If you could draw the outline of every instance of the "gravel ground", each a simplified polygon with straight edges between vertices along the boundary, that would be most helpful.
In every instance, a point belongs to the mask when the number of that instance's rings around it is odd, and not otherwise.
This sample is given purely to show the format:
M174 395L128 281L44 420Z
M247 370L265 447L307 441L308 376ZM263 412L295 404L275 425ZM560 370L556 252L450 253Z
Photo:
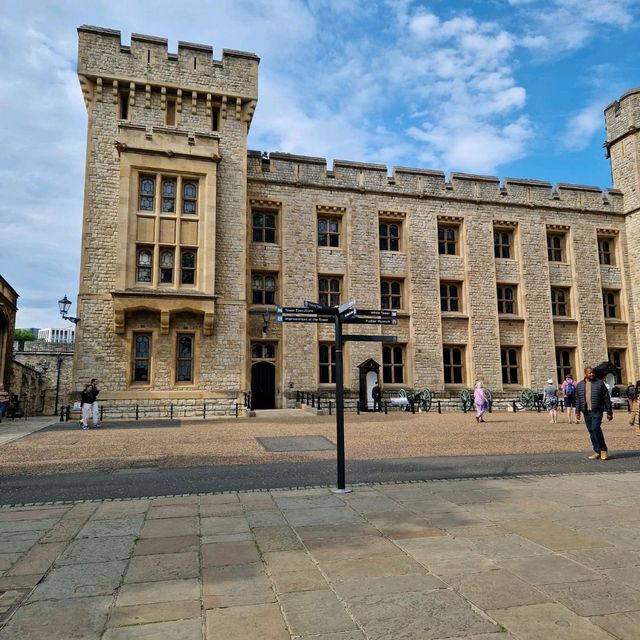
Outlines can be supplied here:
M193 421L141 421L137 423L106 422L103 428L83 431L73 422L34 433L0 448L0 475L42 475L64 472L97 471L150 466L168 468L223 464L252 464L270 462L296 462L335 458L335 451L320 451L277 453L265 451L256 437L320 435L336 442L335 416L313 416L301 411L280 411L272 413L262 411L258 418L221 419ZM488 455L590 451L590 441L584 424L568 424L566 415L561 415L557 424L550 424L546 413L528 412L486 414L487 423L477 424L472 413L416 413L395 412L388 414L346 414L345 419L345 450L347 459L381 459L437 456ZM621 411L603 428L611 453L640 449L640 438L628 423L628 414Z

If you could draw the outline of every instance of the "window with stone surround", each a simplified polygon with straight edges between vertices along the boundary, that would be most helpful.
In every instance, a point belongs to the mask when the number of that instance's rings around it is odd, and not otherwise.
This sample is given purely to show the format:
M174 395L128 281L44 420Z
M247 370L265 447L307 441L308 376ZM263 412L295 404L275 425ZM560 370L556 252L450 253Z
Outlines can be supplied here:
M274 360L275 358L276 348L274 343L256 342L251 343L251 358L253 361L266 360Z
M511 284L498 284L496 288L497 296L497 310L498 314L508 314L512 315L518 313L517 302L517 285Z
M603 289L602 294L604 317L610 319L617 319L620 317L619 312L619 291L615 290Z
M552 315L560 317L570 317L571 313L570 302L570 289L566 288L554 287L551 290L551 297Z
M323 208L319 208L317 222L317 241L319 247L340 248L340 240L342 221L342 215L332 215Z
M382 309L390 309L397 310L402 309L402 298L403 280L383 278L380 283L380 305Z
M608 361L614 366L616 379L615 384L623 384L627 381L627 377L625 364L626 360L626 349L614 349L612 350L608 350Z
M438 253L441 255L459 255L459 236L460 226L457 225L438 223Z
M336 306L340 305L341 301L342 277L337 277L321 276L318 280L318 300L320 304L328 306Z
M129 90L125 89L120 89L118 92L118 111L117 118L123 120L129 120L130 116L129 111Z
M159 174L141 174L139 178L138 203L138 210L143 213L161 215L175 215L177 211L186 216L195 216L198 212L198 193L199 185L197 179L175 176L170 176Z
M272 273L252 273L251 281L252 293L252 304L275 305L276 295L277 276Z
M496 228L494 231L494 257L502 259L514 259L514 234L513 230Z
M598 253L600 265L615 265L615 237L607 235L598 235Z
M457 345L443 345L443 366L444 380L445 384L463 384L465 379L465 369L464 365L465 355L465 347Z
M138 282L148 283L152 283L153 263L153 249L148 247L138 247L137 252L137 274L136 278Z
M172 127L176 125L176 96L167 96L166 100L165 119L165 125Z
M137 383L150 383L151 346L152 337L150 333L134 333L133 344L134 348L133 361L133 381Z
M403 384L405 381L404 367L405 357L405 345L395 345L393 346L383 346L383 383L388 384Z
M382 220L379 224L379 247L380 251L384 251L399 252L401 246L402 224L399 222Z
M462 301L461 297L462 291L462 282L440 282L440 307L442 312L458 312L462 311Z
M336 369L336 364L335 343L319 343L319 384L330 384L335 383Z
M548 232L547 235L547 242L548 258L549 262L566 262L566 233Z
M503 385L520 385L520 371L521 351L521 347L503 347L501 350L501 359L502 381Z
M196 269L196 252L192 250L181 250L181 284L188 285L195 285Z
M563 382L568 374L573 375L575 360L575 348L571 347L558 347L555 349L556 369L557 380L561 383Z
M193 382L193 367L194 345L194 336L190 334L177 334L176 366L176 383L189 383Z
M255 243L277 243L277 212L275 211L252 209L252 241Z

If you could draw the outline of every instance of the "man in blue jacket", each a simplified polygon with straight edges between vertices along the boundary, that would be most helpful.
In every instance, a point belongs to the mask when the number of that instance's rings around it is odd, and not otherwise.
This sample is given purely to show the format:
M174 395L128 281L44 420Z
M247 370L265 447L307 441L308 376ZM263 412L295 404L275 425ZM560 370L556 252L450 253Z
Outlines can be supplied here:
M607 460L609 456L601 425L604 411L607 415L607 420L612 420L613 416L609 393L603 381L597 378L593 368L584 368L585 378L576 385L576 419L579 420L580 414L584 414L585 421L591 440L594 453L588 458L594 460Z

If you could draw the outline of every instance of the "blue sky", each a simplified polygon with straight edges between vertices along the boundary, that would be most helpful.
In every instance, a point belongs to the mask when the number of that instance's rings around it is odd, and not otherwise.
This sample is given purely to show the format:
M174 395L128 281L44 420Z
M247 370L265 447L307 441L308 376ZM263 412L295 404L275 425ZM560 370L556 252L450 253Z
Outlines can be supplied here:
M605 136L602 109L626 91L640 85L640 0L379 0L171 0L99 0L87 1L4 0L0 17L0 134L1 234L0 273L20 294L17 327L62 327L55 302L65 294L75 302L78 291L86 129L86 114L76 75L77 25L90 24L121 30L125 45L133 32L166 37L173 52L180 40L212 45L217 59L224 48L252 51L260 56L259 100L249 137L249 148L326 157L330 165L336 159L484 174L611 187L610 169L602 148Z

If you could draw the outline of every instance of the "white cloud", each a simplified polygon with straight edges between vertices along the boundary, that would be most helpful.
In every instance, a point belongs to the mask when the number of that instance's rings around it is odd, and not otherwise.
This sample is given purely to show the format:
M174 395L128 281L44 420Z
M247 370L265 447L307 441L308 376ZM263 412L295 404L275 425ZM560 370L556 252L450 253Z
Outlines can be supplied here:
M595 134L603 130L603 112L606 105L606 101L598 100L584 107L577 113L568 119L566 129L562 138L564 148L573 151L578 151L587 147L592 141Z

